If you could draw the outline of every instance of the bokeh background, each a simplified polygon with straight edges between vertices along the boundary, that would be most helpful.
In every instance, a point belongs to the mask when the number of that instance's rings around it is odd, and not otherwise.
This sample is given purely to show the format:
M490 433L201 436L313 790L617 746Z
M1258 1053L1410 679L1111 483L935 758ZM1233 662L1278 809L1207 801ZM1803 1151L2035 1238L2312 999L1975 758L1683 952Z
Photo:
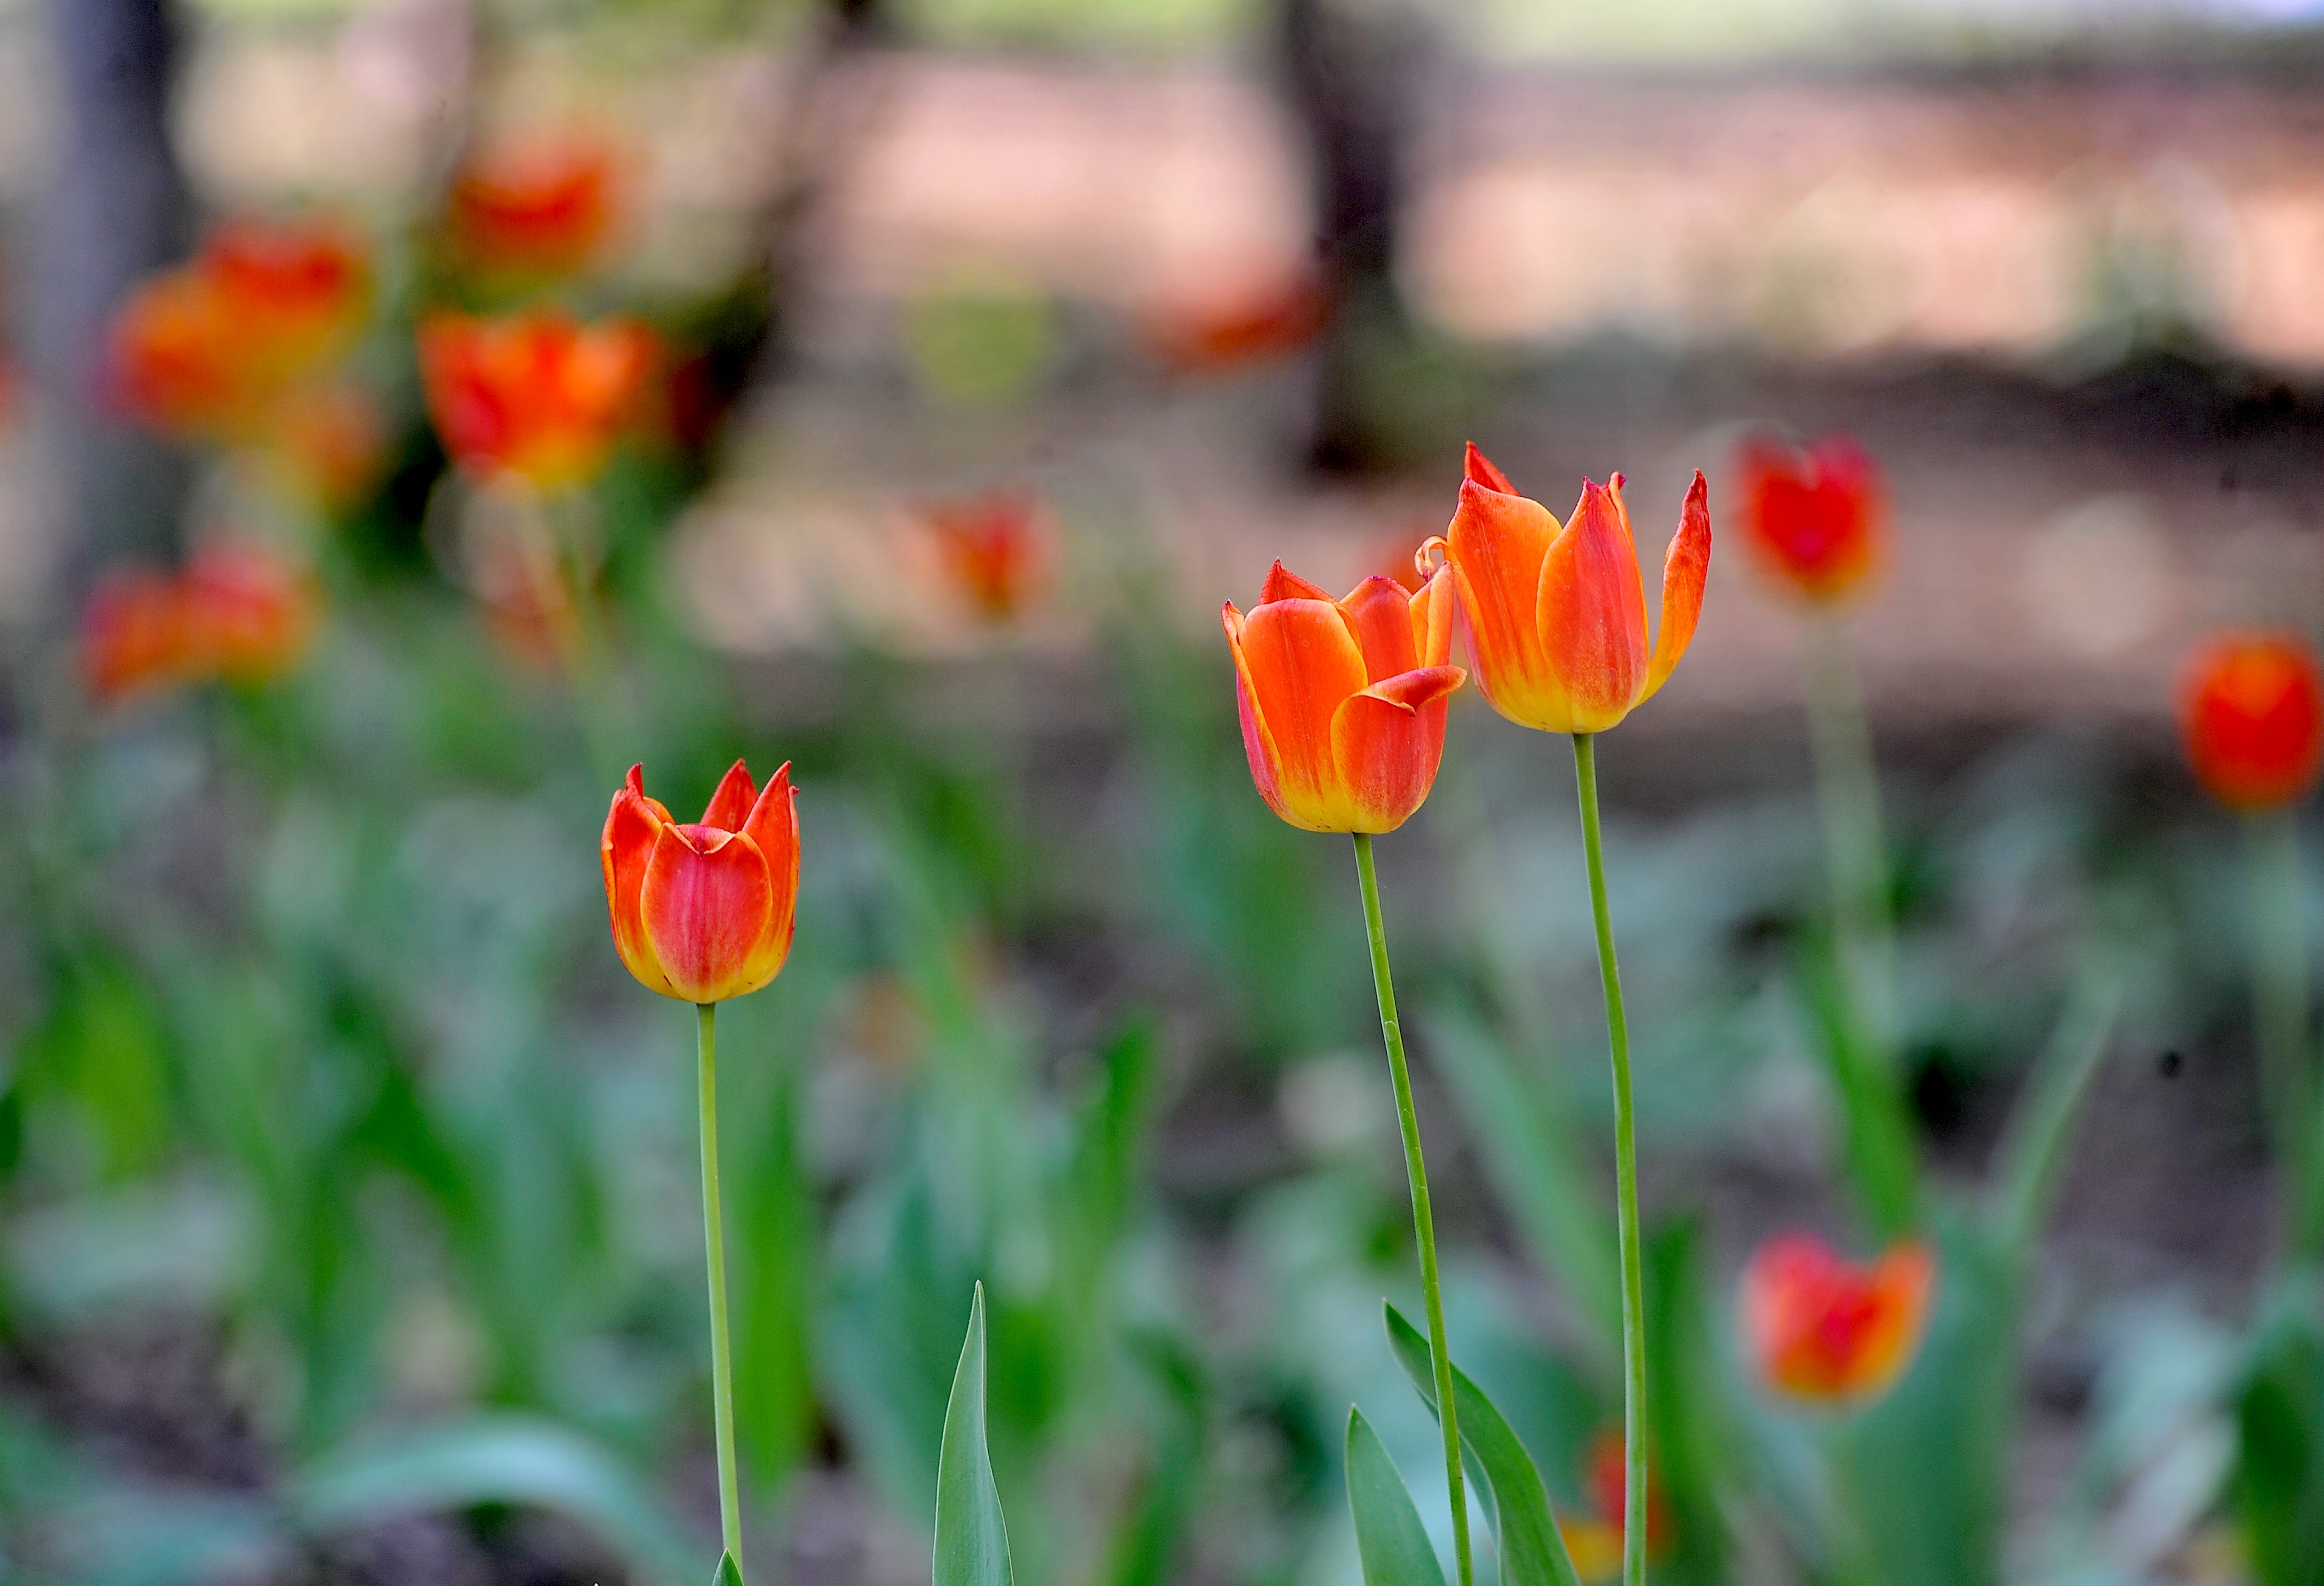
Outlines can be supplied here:
M1358 1578L1336 1452L1348 1403L1360 1400L1442 1526L1432 1426L1383 1347L1379 1296L1415 1310L1411 1234L1348 853L1272 818L1249 784L1217 613L1281 559L1334 590L1407 559L1451 515L1466 438L1561 514L1583 477L1623 471L1650 573L1698 466L1720 532L1695 648L1664 694L1601 743L1615 903L1639 1053L1668 1582L2089 1583L2324 1581L2324 1313L2288 1239L2255 1074L2246 846L2181 761L2171 691L2189 644L2228 623L2315 632L2324 611L2324 19L2300 1L1636 0L0 0L0 1578L14 1582L656 1582L704 1578L715 1526L687 1012L632 983L611 949L593 846L624 770L687 816L736 756L798 777L807 859L790 966L724 1019L728 1208L753 1580L876 1586L923 1578L942 1410L974 1278L993 1296L994 1452L1028 1586L1334 1586ZM1434 800L1380 850L1447 1254L1455 1350L1519 1427L1563 1515L1604 1520L1592 1451L1615 1420L1605 1043L1565 746L1505 724L1465 691ZM1826 898L1802 678L1817 631L1740 553L1733 448L1764 427L1856 436L1886 474L1894 540L1880 583L1844 615L1883 782L1897 944L1897 1093L1921 1161L1941 1276L1927 1342L1882 1404L1802 1409L1768 1394L1736 1328L1735 1275L1766 1237L1798 1226L1871 1254L1825 1008ZM369 281L317 387L258 424L160 420L123 371L124 306L223 221L254 218L350 238ZM449 463L414 335L431 313L549 309L642 327L651 364L602 466L563 490L510 487ZM2029 1249L1977 1232L2043 1052L2089 1048L2096 1064ZM258 561L246 648L198 663L123 615L226 546ZM475 171L509 189L474 220Z

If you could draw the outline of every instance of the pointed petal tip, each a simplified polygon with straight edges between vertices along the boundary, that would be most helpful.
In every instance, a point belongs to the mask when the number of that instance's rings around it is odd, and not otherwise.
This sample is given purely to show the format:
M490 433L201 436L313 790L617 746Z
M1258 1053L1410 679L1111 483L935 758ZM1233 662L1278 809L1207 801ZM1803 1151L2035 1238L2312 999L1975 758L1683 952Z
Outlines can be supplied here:
M1464 483L1472 483L1485 489L1506 494L1517 494L1517 489L1505 474L1487 457L1472 440L1465 443L1463 468Z

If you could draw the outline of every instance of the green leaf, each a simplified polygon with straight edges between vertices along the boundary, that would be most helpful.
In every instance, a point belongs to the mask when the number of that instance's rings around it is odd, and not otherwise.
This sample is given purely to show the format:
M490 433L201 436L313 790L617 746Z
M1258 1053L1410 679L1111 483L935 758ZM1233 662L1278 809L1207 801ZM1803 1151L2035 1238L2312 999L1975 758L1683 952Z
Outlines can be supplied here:
M407 1513L464 1508L484 1503L530 1504L562 1512L589 1526L618 1549L648 1579L671 1582L697 1577L699 1552L695 1542L650 1499L645 1478L569 1428L527 1415L489 1415L405 1435L323 1457L295 1477L289 1488L290 1508L302 1528L312 1533L337 1532Z
M1883 1239L1900 1235L1918 1224L1920 1211L1920 1169L1914 1125L1890 1055L1873 1037L1848 985L1839 949L1828 933L1820 933L1803 945L1799 964L1801 989L1837 1089L1850 1184L1868 1219Z
M731 1551L722 1553L721 1562L714 1577L713 1586L744 1586L742 1573Z
M2246 1379L2236 1412L2239 1450L2234 1496L2244 1524L2255 1575L2265 1586L2316 1586L2324 1581L2324 1335L2314 1320L2315 1294L2290 1285L2273 1297L2258 1329Z
M1557 1527L1539 1470L1504 1416L1457 1365L1452 1372L1461 1443L1484 1480L1488 1512L1494 1526L1504 1586L1578 1586L1579 1578ZM1428 1342L1390 1303L1383 1309L1393 1353L1433 1414L1437 1410L1433 1354Z
M1997 1155L1999 1162L1991 1214L1997 1240L2005 1252L2021 1258L2041 1225L2078 1106L2108 1049L2126 987L2126 967L2115 954L2102 952L2084 964L2066 1007L2011 1116Z
M970 1320L946 1412L938 1463L932 1586L1010 1586L1013 1581L1006 1527L987 1447L985 1383L986 1351L984 1296L981 1281L975 1287Z
M1347 1483L1365 1586L1443 1586L1443 1572L1406 1483L1373 1429L1357 1408L1351 1406L1346 1437Z

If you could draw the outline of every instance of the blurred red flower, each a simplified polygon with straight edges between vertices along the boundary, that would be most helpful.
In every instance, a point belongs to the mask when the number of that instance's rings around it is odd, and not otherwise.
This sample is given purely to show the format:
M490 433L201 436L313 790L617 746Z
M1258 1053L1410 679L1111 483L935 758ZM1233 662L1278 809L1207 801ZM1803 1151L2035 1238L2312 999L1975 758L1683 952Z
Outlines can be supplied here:
M1876 464L1849 437L1830 436L1799 453L1768 436L1747 440L1737 454L1737 468L1741 480L1745 539L1756 561L1774 578L1809 601L1820 604L1840 601L1856 593L1877 570L1886 556L1886 512L1885 488Z
M2194 651L2183 669L2179 693L2180 718L2186 753L2199 779L2214 798L2236 810L2257 811L2292 804L2313 788L2324 759L2324 678L2312 649L2294 635L2257 632L2233 632L2216 636Z
M185 608L178 581L155 568L137 567L114 569L98 583L83 613L79 639L81 670L89 690L100 704L115 705L138 694L186 681L192 670Z
M1020 617L1038 595L1048 570L1049 546L1038 498L1028 490L1003 489L979 495L934 503L925 509L925 519L935 539L943 569L954 587L978 616L989 623L1002 624Z
M359 241L336 223L236 220L215 227L192 262L151 277L130 295L115 316L109 355L112 388L124 410L156 427L184 437L244 443L260 435L292 390L345 354L362 327L370 300L369 267Z
M1246 282L1238 290L1162 303L1148 311L1145 339L1156 357L1168 368L1187 374L1219 373L1283 357L1316 341L1331 323L1332 303L1326 283L1314 272L1302 271L1272 279Z
M446 230L460 263L484 275L552 280L583 272L601 257L622 222L621 168L613 149L603 140L576 132L509 139L484 147L454 178L447 200Z
M217 539L206 544L193 555L180 580L188 650L197 672L242 685L262 685L289 675L306 658L318 624L319 603L310 577L302 567L263 545L250 540Z
M429 410L447 450L463 469L483 476L512 473L551 492L581 486L601 471L624 426L637 415L659 355L659 339L644 326L616 318L582 324L560 311L541 311L489 318L444 313L420 327L420 362Z
M1793 1233L1770 1240L1755 1253L1741 1277L1741 1316L1749 1352L1768 1386L1794 1398L1821 1402L1858 1401L1876 1397L1893 1385L1910 1361L1923 1331L1935 1276L1934 1254L1916 1241L1900 1241L1867 1267L1849 1264L1812 1234Z

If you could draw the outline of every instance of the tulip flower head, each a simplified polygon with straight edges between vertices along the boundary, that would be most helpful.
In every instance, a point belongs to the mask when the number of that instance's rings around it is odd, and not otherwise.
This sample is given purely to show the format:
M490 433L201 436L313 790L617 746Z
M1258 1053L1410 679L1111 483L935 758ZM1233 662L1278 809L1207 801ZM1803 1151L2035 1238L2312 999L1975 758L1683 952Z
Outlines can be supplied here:
M1471 444L1458 509L1446 535L1432 539L1421 549L1425 558L1441 550L1455 586L1461 625L1480 691L1500 714L1521 725L1558 733L1591 733L1612 727L1660 687L1681 659L1693 634L1702 604L1712 537L1704 478L1696 472L1665 562L1660 628L1649 647L1644 593L1618 474L1603 485L1585 481L1580 503L1563 528L1538 503L1518 494L1507 477Z
M1311 271L1302 270L1270 278L1258 277L1231 284L1224 293L1212 287L1201 298L1175 300L1158 306L1148 317L1147 341L1158 360L1175 372L1189 375L1219 374L1280 359L1316 341L1331 325L1333 305L1326 282Z
M613 801L600 846L613 937L625 967L648 989L703 1006L746 994L768 984L782 967L792 941L799 868L799 845L795 798L787 763L761 792L756 789L743 762L738 761L718 785L699 824L676 824L664 806L643 793L641 769L634 766Z
M1812 1234L1794 1233L1770 1240L1753 1257L1741 1277L1741 1318L1748 1347L1764 1379L1776 1391L1800 1400L1827 1404L1866 1401L1892 1387L1910 1361L1923 1331L1935 1276L1935 1259L1926 1246L1902 1240L1868 1266L1850 1265Z
M237 220L215 228L192 263L152 277L124 301L111 327L110 367L114 391L128 411L163 430L194 438L243 443L259 435L293 390L346 354L359 331L369 304L369 270L361 248L347 234L327 222L270 224Z
M1250 767L1260 795L1281 819L1310 831L1377 834L1395 830L1426 799L1442 760L1447 699L1467 675L1449 662L1452 613L1448 583L1441 572L1412 595L1384 576L1368 577L1341 601L1276 562L1248 618L1229 602L1222 617L1236 668L1239 709Z
M290 674L307 655L318 624L318 605L313 585L304 569L257 542L225 539L210 542L194 555L179 581L188 646L196 667L205 674L245 686L263 685Z
M192 670L184 605L177 580L148 567L113 570L97 586L83 614L80 635L81 671L92 696L101 704L115 705L135 695L187 680Z
M1744 497L1745 539L1754 558L1773 578L1812 604L1827 604L1844 600L1863 587L1878 568L1886 554L1886 501L1879 472L1868 456L1845 435L1819 440L1801 454L1767 437L1754 438L1740 448L1736 458Z
M596 262L619 226L622 209L620 172L613 150L603 141L579 134L516 139L490 145L470 161L454 180L447 196L446 230L462 263L488 276L525 280L552 280L579 272Z
M1045 571L1046 548L1037 499L1024 491L997 491L978 497L936 503L927 509L927 519L947 578L982 620L993 624L1006 623L1022 613L1035 595Z
M2280 807L2301 798L2313 788L2324 761L2324 678L2312 649L2294 635L2241 631L2216 637L2195 652L2185 667L2180 687L2180 718L2186 752L2200 780L2214 798L2233 808L2251 812Z
M549 493L582 485L601 471L618 436L639 405L656 355L655 338L641 326L618 319L580 324L562 313L547 311L487 319L447 313L429 320L420 328L420 360L427 405L446 449L465 471L482 477L515 475Z

